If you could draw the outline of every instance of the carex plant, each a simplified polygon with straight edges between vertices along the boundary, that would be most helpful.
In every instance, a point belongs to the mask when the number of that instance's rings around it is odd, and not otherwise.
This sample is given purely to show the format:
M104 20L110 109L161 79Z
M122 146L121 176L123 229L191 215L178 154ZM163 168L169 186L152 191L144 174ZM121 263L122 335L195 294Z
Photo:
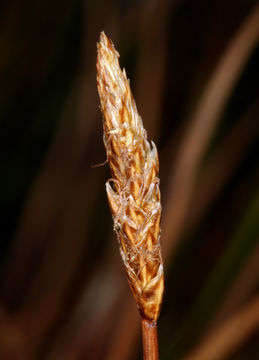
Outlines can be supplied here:
M98 52L97 61L97 84L103 117L103 139L112 176L106 183L106 188L108 199L114 222L114 229L117 234L121 255L131 289L142 317L154 325L159 315L161 305L164 286L163 265L161 256L160 239L160 229L161 207L158 172L159 166L157 150L154 143L148 143L147 134L135 104L125 70L121 70L118 59L119 55L112 43L102 31L97 48Z

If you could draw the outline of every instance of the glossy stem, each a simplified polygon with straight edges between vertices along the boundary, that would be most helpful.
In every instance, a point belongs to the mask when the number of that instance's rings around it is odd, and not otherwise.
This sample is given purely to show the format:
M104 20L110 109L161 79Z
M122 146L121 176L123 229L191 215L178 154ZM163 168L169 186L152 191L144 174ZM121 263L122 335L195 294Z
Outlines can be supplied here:
M142 331L143 351L143 360L159 360L158 344L157 333L157 324L154 322L152 322L143 318L142 321Z

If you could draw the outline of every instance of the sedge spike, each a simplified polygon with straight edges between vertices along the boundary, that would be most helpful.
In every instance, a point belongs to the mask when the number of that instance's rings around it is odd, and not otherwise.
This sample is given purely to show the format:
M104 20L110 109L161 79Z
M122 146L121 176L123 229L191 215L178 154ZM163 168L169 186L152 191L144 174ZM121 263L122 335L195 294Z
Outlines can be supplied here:
M152 322L156 322L160 311L164 286L164 278L160 244L160 229L161 207L158 172L159 166L157 151L154 143L150 144L147 140L147 135L135 104L125 70L121 70L118 59L119 55L112 43L102 31L97 48L98 52L97 61L97 84L103 118L103 127L104 133L103 138L112 177L106 184L107 195L114 222L114 229L117 234L121 255L131 289L142 317Z

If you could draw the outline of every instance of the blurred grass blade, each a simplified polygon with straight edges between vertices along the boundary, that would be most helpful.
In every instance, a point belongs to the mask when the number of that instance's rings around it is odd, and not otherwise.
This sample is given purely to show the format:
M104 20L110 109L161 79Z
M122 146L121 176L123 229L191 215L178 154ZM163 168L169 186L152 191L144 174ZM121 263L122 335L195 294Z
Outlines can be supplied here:
M235 86L246 63L259 40L259 4L256 5L235 34L219 62L206 87L195 112L191 117L190 124L184 137L177 157L175 166L172 168L167 187L165 191L167 195L162 221L163 237L163 250L166 255L165 260L169 261L169 252L172 256L177 244L176 243L183 228L185 219L188 209L200 163L212 134L219 120L224 107L230 96Z
M218 360L225 359L246 341L249 336L259 328L259 294L253 300L244 306L233 316L222 325L219 327L193 351L183 360Z
M247 154L258 139L259 130L259 126L254 126L254 124L259 115L259 102L258 99L253 103L231 131L219 145L215 152L211 157L202 172L200 176L192 199L192 203L196 204L195 212L190 213L189 220L189 227L195 227L201 219L203 219L211 205L217 198L219 194L224 188L235 172L245 159Z
M258 221L259 211L259 191L252 200L252 202L248 210L229 243L226 246L222 255L212 272L209 276L192 312L191 319L192 326L195 324L196 329L201 329L210 319L213 313L219 305L231 282L243 265L246 259L251 253L258 243L259 235L259 225Z

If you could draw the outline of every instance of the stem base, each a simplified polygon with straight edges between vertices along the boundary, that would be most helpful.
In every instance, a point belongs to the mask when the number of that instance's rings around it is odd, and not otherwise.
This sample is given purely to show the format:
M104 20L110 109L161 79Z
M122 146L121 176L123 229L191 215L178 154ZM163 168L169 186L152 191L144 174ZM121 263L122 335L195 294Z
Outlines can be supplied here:
M143 318L142 321L142 331L143 351L143 360L159 360L158 344L157 335L157 324L148 320Z

